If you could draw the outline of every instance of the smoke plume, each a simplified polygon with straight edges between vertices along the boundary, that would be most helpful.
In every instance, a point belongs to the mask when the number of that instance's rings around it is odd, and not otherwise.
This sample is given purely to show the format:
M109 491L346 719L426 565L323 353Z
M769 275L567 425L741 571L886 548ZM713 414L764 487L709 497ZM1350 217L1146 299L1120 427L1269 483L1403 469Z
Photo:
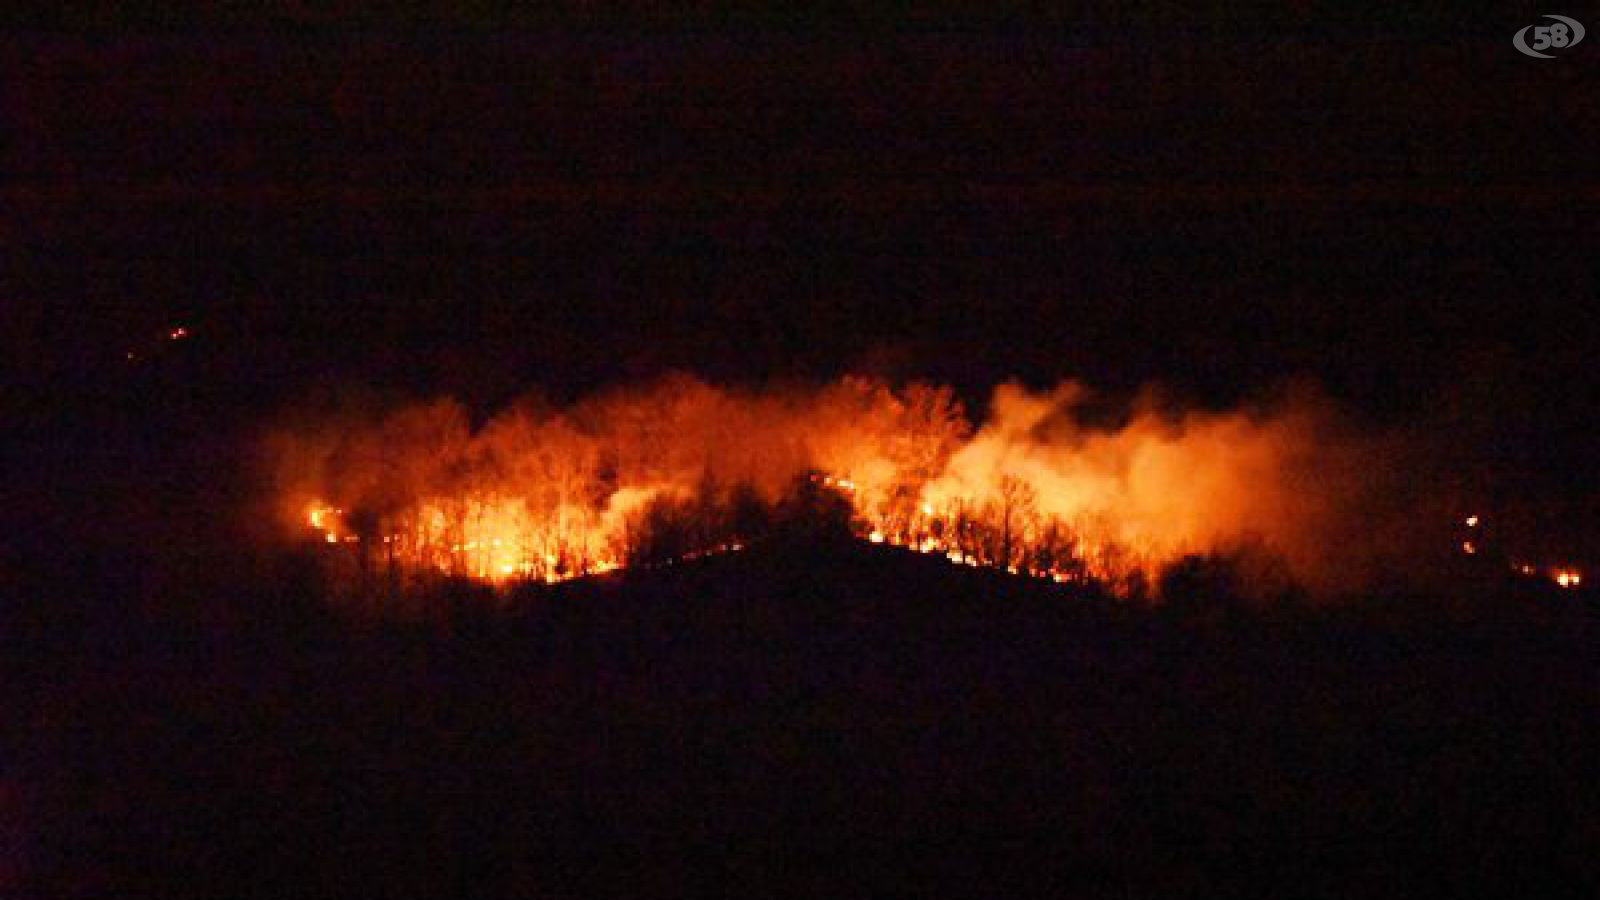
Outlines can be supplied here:
M725 389L681 375L639 388L613 390L560 407L529 397L478 424L454 401L323 411L276 430L268 441L273 497L288 532L354 556L366 570L440 571L490 579L559 579L643 562L736 548L761 536L800 491L823 491L840 502L862 538L1059 581L1094 580L1124 591L1153 582L1164 568L1193 554L1255 559L1257 575L1326 592L1356 587L1404 563L1408 541L1400 510L1407 507L1404 441L1360 434L1311 391L1288 391L1252 407L1227 411L1175 410L1147 391L1113 427L1088 421L1089 389L1071 381L1040 393L1012 383L998 387L977 425L948 388L850 377L826 385L779 389Z

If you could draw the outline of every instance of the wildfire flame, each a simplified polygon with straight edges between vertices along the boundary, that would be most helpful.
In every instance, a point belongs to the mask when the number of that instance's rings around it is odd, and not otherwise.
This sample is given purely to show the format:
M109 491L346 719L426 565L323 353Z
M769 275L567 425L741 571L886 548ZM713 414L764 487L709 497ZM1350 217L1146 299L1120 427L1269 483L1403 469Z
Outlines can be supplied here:
M986 423L975 431L950 389L916 383L901 389L857 377L806 390L741 392L678 377L642 391L609 393L561 410L528 400L473 429L464 408L448 400L376 414L368 410L326 416L274 435L275 480L300 529L328 544L349 545L364 565L447 572L490 580L556 580L735 549L758 535L760 523L792 505L797 484L837 499L860 537L878 543L1060 582L1097 579L1114 585L1145 576L1182 555L1257 542L1305 575L1344 524L1343 509L1325 485L1345 477L1311 410L1293 407L1266 413L1172 415L1145 408L1116 430L1085 429L1074 417L1087 392L1072 383L1042 394L1009 384L996 390Z

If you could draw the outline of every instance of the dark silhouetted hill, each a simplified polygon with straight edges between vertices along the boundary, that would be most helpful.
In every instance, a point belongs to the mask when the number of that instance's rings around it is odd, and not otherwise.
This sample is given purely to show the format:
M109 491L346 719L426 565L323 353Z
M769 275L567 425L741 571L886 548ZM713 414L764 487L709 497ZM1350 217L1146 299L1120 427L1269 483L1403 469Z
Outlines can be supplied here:
M207 585L230 615L125 614L112 626L13 612L12 671L3 805L23 892L52 897L494 896L877 895L1226 896L1593 895L1597 829L1597 679L1592 612L1554 595L1488 597L1471 607L1390 598L1340 610L1229 608L1224 597L1153 609L866 544L805 538L638 572L519 591L507 598L448 581L431 587L428 615L373 620L323 606L316 574L287 567L233 587Z

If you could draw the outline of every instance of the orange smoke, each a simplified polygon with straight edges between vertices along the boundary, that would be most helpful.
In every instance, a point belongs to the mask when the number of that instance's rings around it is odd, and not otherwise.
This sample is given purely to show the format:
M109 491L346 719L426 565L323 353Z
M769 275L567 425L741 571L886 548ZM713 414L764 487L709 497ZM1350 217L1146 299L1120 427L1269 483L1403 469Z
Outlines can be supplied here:
M952 456L940 476L924 487L924 500L935 509L970 508L1012 509L1010 530L1025 550L1037 536L1065 526L1077 542L1077 556L1092 575L1110 580L1135 573L1147 576L1184 555L1264 550L1300 582L1317 588L1351 584L1368 573L1371 555L1358 537L1371 531L1392 464L1381 442L1352 437L1323 403L1299 395L1252 411L1170 413L1148 398L1136 405L1125 425L1110 430L1083 428L1077 413L1090 395L1082 386L1068 382L1047 393L1034 393L1012 384L997 388L986 425Z
M1262 550L1301 582L1319 587L1350 580L1367 565L1352 551L1386 467L1374 444L1343 435L1325 405L1299 398L1248 412L1172 414L1142 402L1121 428L1097 429L1079 424L1087 390L1071 382L1040 394L1012 384L996 389L986 420L975 433L951 390L920 384L898 388L854 377L817 388L757 391L722 389L680 376L645 389L605 393L563 409L525 400L474 429L464 408L450 401L314 418L273 436L275 491L293 528L322 543L348 545L365 568L445 572L487 579L562 579L639 562L714 552L760 538L761 524L801 485L828 492L845 503L861 538L1063 582L1092 578L1116 586L1155 576L1163 566L1188 554Z

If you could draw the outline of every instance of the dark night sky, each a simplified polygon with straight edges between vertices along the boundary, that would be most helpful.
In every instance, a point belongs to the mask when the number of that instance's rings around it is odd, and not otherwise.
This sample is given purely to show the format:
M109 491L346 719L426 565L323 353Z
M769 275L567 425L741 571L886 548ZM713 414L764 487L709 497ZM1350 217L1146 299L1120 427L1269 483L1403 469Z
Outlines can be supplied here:
M971 391L1012 374L1040 383L1071 375L1117 390L1155 379L1200 402L1225 403L1287 377L1312 376L1361 415L1460 429L1482 464L1561 490L1586 487L1596 473L1594 255L1595 44L1558 61L1525 60L1510 48L1515 23L1502 15L1443 36L1379 36L1307 23L1275 30L975 29L880 33L869 39L799 31L451 29L429 31L72 33L13 37L0 44L7 364L25 406L55 386L131 378L121 354L182 321L198 338L157 361L216 406L271 406L322 382L347 380L462 396L487 406L535 383L562 394L682 366L716 378L828 375L850 368L948 379Z

